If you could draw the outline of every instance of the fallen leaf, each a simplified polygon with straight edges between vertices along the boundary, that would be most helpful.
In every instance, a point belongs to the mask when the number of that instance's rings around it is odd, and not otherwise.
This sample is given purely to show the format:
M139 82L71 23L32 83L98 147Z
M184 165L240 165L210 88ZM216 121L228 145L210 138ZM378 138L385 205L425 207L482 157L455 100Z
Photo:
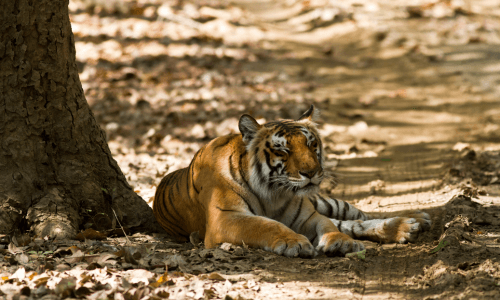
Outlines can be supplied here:
M124 249L125 255L124 253L125 262L132 264L137 265L139 264L131 253L128 248L124 248L123 251Z
M69 278L63 278L55 287L54 292L59 295L63 298L66 298L71 296L76 288L76 278L72 277L67 277Z
M113 254L109 253L103 253L99 255L97 261L98 264L103 265L107 263L111 264L115 264L116 262L115 260L111 260L118 257Z
M75 290L75 296L78 298L85 298L85 296L92 294L92 291L88 288L83 286Z
M36 272L32 272L28 275L28 279L31 280L33 280L34 277L38 275L38 273Z
M15 254L20 253L23 251L17 247L11 242L8 246L8 250L11 254Z
M24 246L28 246L32 239L31 238L28 234L19 234L12 237L12 242L17 246L23 247Z
M148 279L153 277L154 273L151 272L143 269L134 269L132 270L128 270L125 272L125 276L128 276L128 281L133 284L136 283L142 282L147 285L149 284L149 283Z
M199 232L197 231L195 231L191 233L189 237L190 242L195 246L197 246L202 242L200 238Z
M232 246L234 246L230 243L225 243L221 244L219 248L226 251L230 251Z
M210 299L215 298L216 294L215 291L214 291L210 289L205 289L204 291L204 295L205 299Z
M207 279L217 281L225 281L225 278L223 277L219 274L215 272L211 273L207 276Z
M35 285L38 289L38 287L43 286L47 283L50 278L51 277L45 276L47 277L41 277L37 279L34 280Z
M449 242L445 240L441 240L438 245L434 249L430 251L430 254L432 254L436 253L443 248L449 244Z
M166 291L162 290L156 293L158 294L155 294L159 297L164 298L164 299L169 298L170 295L171 294Z
M163 283L167 281L168 281L168 272L166 272L160 276L159 277L157 280L158 283Z
M168 261L167 259L166 264L168 267L169 268L173 269L183 265L185 265L187 264L183 257L180 255L174 254L176 255L169 256Z
M345 257L352 258L357 258L363 260L365 259L366 251L366 249L364 249L364 250L356 252L346 254Z
M84 231L77 234L75 237L76 240L83 241L87 239L94 240L102 240L106 239L107 235L104 233L102 233L91 228L89 228Z
M77 252L76 252L70 256L65 258L64 260L69 263L76 263L80 262L84 259L85 255L81 250L77 250Z
M17 269L16 272L9 277L9 279L18 279L20 281L24 280L26 275L26 272L24 267L21 267Z
M29 262L29 258L26 254L22 253L17 255L16 254L16 259L20 264L24 264L23 265L28 263Z

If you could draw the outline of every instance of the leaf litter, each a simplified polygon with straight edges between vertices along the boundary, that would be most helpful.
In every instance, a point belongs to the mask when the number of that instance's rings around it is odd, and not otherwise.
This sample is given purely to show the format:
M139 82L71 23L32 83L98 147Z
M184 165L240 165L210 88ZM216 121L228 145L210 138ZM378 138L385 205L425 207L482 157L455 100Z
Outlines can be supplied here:
M351 162L359 162L356 167L379 163L397 166L397 156L383 156L399 138L375 122L381 113L385 122L400 122L393 110L409 105L414 113L417 106L429 104L432 110L442 107L457 113L447 96L477 104L477 97L497 99L492 79L475 75L462 79L460 71L440 70L438 63L460 61L461 57L446 52L446 47L497 46L500 28L485 3L470 7L458 1L411 5L387 3L381 0L337 6L319 1L288 1L278 16L271 8L264 17L249 6L214 1L71 1L70 9L82 85L96 118L106 132L113 155L135 190L146 200L153 196L156 185L166 173L187 166L194 153L207 141L217 136L238 132L237 119L242 112L250 113L262 121L297 117L312 101L322 110L324 120L336 120L320 124L330 168L348 169ZM214 249L205 249L198 235L190 235L190 243L179 243L159 234L139 234L123 237L122 229L107 229L113 218L95 215L75 240L57 240L20 234L0 235L0 296L8 298L171 299L339 299L368 296L372 282L391 282L391 286L380 284L374 287L384 298L405 296L409 298L495 298L498 294L499 274L498 189L499 153L488 146L476 146L473 139L454 150L461 157L451 163L433 196L442 195L447 205L432 207L434 227L413 245L379 245L368 242L366 251L347 257L303 259L290 259L247 247L224 244ZM476 110L465 107L466 114L474 125L470 131L464 118L462 131L486 141L497 141L499 113L494 108L479 116L480 123L469 113ZM387 209L375 197L391 191L391 180L376 172L376 178L370 178L357 196L364 208ZM354 193L344 180L334 192L337 183L325 183L322 189L341 198ZM380 59L389 61L392 69L407 65L413 70L410 76L382 72ZM450 84L443 94L433 84L437 81ZM412 28L404 33L398 32L396 22L406 22L401 28ZM421 116L410 115L405 121L419 123ZM343 46L344 35L352 39ZM361 28L364 34L351 34ZM318 35L329 30L333 35ZM418 22L425 27L411 27ZM402 176L409 182L416 178Z

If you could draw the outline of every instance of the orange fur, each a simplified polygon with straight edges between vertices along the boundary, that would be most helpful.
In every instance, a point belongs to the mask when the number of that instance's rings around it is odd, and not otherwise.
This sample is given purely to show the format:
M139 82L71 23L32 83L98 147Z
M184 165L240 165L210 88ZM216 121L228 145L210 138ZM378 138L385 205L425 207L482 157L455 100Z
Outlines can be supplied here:
M161 181L154 198L153 210L157 220L170 236L186 241L191 233L198 231L208 249L225 242L248 245L288 256L314 256L318 251L333 254L363 250L364 246L339 230L334 224L337 215L352 220L356 218L367 220L371 217L348 204L334 199L325 200L318 192L320 183L324 176L322 143L314 122L317 111L313 106L297 121L285 120L260 125L250 116L242 115L239 125L242 134L228 135L214 139L198 151L188 167L169 174ZM345 230L348 234L383 241L404 241L417 226L407 218L395 218L388 221L373 220L370 224L356 223Z

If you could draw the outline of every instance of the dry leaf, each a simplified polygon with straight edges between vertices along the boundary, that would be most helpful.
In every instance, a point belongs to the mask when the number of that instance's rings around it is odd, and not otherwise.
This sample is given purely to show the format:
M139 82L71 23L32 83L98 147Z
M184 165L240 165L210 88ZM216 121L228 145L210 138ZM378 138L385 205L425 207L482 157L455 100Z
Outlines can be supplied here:
M95 230L91 228L89 228L84 231L77 234L75 237L76 240L83 241L87 239L94 240L102 240L106 239L107 236L106 233L103 233Z
M26 254L22 253L17 255L16 254L16 259L20 264L24 264L23 265L28 263L29 262L29 258Z
M15 245L19 247L28 246L32 239L31 238L28 234L18 234L12 237L12 241Z
M34 280L35 284L36 287L39 288L37 287L43 286L47 283L50 278L51 277L47 276L45 277L41 277L37 279Z
M17 247L11 242L8 246L8 250L11 254L15 254L20 253L23 251Z
M221 276L221 275L215 272L211 273L207 276L207 280L208 279L216 281L225 281L225 278Z
M76 288L76 278L72 277L67 277L69 278L63 278L55 287L54 292L63 298L66 298L71 296Z
M123 249L125 253L124 258L125 258L125 262L132 264L137 265L139 264L131 253L130 254L129 248L125 248Z
M221 244L219 248L226 251L230 251L232 246L234 246L230 243L225 243Z
M191 243L192 244L197 247L203 241L200 238L199 232L197 231L195 231L190 234L189 239Z
M81 250L77 250L75 253L70 256L65 258L64 260L69 263L76 263L80 262L84 259L85 255Z
M159 277L157 280L158 283L166 283L164 282L168 281L168 272L166 272L160 276Z
M148 279L153 277L154 275L155 274L151 272L143 269L136 269L132 270L129 270L124 273L128 276L128 281L133 284L136 283L143 282L144 284L148 285L149 283Z
M114 265L116 262L115 260L111 260L118 257L113 254L109 253L103 253L99 255L97 261L98 264L103 265L107 263L112 264Z
M24 280L26 275L26 272L24 267L21 267L17 269L15 273L10 276L9 279L18 279L20 281Z

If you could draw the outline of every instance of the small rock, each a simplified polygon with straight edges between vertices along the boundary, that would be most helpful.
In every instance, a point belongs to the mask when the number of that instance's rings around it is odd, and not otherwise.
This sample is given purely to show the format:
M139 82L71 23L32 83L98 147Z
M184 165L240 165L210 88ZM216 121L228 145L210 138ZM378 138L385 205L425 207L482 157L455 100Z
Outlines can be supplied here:
M200 238L199 232L197 231L193 232L192 232L189 237L190 242L196 247L200 245L199 244L203 241Z
M72 269L71 268L68 264L61 263L63 264L58 264L55 268L57 271L62 272Z
M209 274L207 278L208 279L216 281L225 281L225 278L223 277L219 274L215 272L214 272L210 274Z

